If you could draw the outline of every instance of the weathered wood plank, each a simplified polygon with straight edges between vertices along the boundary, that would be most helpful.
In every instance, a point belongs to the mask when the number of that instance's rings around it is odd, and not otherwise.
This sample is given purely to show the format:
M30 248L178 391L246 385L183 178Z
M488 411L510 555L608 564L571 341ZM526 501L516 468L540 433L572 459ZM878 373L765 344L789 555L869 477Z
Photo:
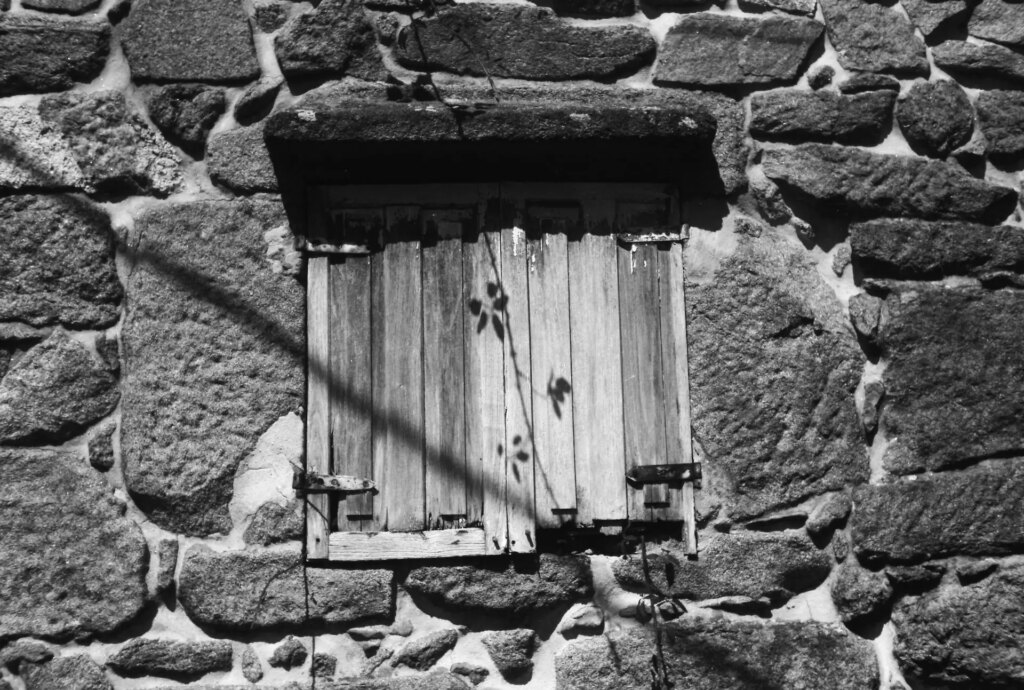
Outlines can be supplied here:
M655 246L644 244L630 248L618 247L618 273L622 351L622 368L626 466L627 470L638 465L663 464L666 458L665 423L664 406L665 402L660 325L659 266L658 250ZM664 485L647 485L641 490L629 489L629 514L631 519L652 519L652 508L660 508L668 503L667 490Z
M308 359L306 439L306 471L324 474L331 474L330 419L330 365L329 352L330 344L328 319L329 285L328 259L324 257L312 257L307 262L307 355ZM329 554L328 538L330 513L330 498L325 494L306 496L306 509L307 553L310 558L318 559L327 558Z
M380 491L374 502L374 526L378 531L421 531L425 525L423 450L422 319L420 246L415 242L394 242L372 259L373 281L372 309L374 324L372 335L373 397L376 412L373 427L373 477Z
M457 237L422 246L423 309L425 461L428 530L457 526L466 518L465 409L464 374L464 313L462 267L462 239Z
M372 476L372 430L373 408L371 384L371 362L370 257L351 257L341 260L330 260L330 356L331 440L334 472L342 474L368 478ZM369 494L349 496L338 503L338 529L360 530L372 514L373 496Z
M500 234L496 232L481 232L477 241L463 244L463 267L465 322L464 334L467 483L467 525L482 524L488 535L488 547L497 553L507 526L505 511L506 490L504 473L505 403L503 354L504 325L495 304L500 296Z
M527 279L527 245L525 232L516 226L502 229L501 244L503 294L505 298L503 316L505 326L504 357L506 428L505 441L508 529L508 550L518 553L527 553L536 551L534 480L534 463L532 417L530 313Z
M675 245L658 253L661 265L661 304L662 348L664 361L667 459L671 463L693 463L687 348L683 249L682 245ZM666 520L684 520L684 541L688 553L697 554L693 482L687 482L679 489L668 489L669 505L658 513Z
M337 532L330 535L331 561L359 561L450 558L485 555L489 553L483 528L464 528L403 533L389 532Z
M530 313L529 317L534 443L537 527L557 527L576 518L577 500L574 434L575 377L572 366L570 328L569 272L566 235L550 234L528 241L529 262L528 279Z
M571 297L573 409L575 420L576 473L580 524L590 524L595 520L623 520L627 518L627 500L625 474L621 353L619 314L620 310L616 263L616 244L614 236L585 234L580 241L569 244L569 276Z

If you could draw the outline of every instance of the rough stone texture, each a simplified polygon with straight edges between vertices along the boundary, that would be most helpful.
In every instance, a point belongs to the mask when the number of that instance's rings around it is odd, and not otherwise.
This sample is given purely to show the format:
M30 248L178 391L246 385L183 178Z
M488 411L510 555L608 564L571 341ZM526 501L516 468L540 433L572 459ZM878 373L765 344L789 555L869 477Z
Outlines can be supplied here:
M311 672L314 677L318 678L330 678L335 674L338 661L336 657L332 655L318 652L313 655L311 666Z
M851 94L860 93L877 90L888 90L898 92L900 91L900 82L896 79L886 75L870 73L860 73L851 76L839 85L839 91L844 94Z
M551 6L559 16L567 16L591 18L625 16L632 16L636 11L636 0L554 0Z
M101 73L109 51L110 26L104 21L50 18L34 15L13 15L0 15L0 97L26 93L40 93L70 89L76 82L90 82Z
M939 288L910 289L890 295L885 301L889 315L881 334L882 351L888 362L884 377L887 395L882 419L891 440L882 459L887 469L898 474L949 469L985 458L1024 453L1024 350L1019 346L1024 315L1024 294L1014 291L991 291L976 289L951 289Z
M248 87L245 92L241 95L235 105L234 113L237 120L243 123L250 123L270 112L279 91L284 82L281 77L270 77L262 79Z
M933 279L948 275L962 274L977 275L993 271L1024 271L1024 229L1016 226L990 226L959 222L933 222L908 219L880 219L850 225L850 237L855 259L865 272L872 275L918 279Z
M937 66L956 76L963 77L994 77L1024 83L1024 56L1006 47L993 44L975 44L962 41L946 41L932 48L932 54Z
M277 543L301 539L303 535L304 523L300 502L297 501L287 506L282 506L273 502L264 503L257 511L243 536L245 543L266 546Z
M289 11L289 3L272 0L257 0L254 4L256 26L262 31L266 33L271 33L282 27L287 20Z
M324 0L315 10L298 15L288 23L275 40L276 54L282 70L288 79L318 75L349 76L372 80L382 80L386 73L378 47L373 23L367 16L361 4L347 0Z
M842 95L827 91L780 90L754 94L751 101L750 133L757 138L788 141L819 141L869 145L881 143L891 127L893 106L897 95L890 91L876 91L852 95Z
M274 192L278 190L278 182L274 167L264 140L264 128L262 123L253 126L230 130L216 134L208 141L207 156L207 164L212 179L237 193Z
M108 659L107 665L121 676L131 677L152 675L175 678L196 678L210 672L232 670L232 644L227 641L183 641L148 638L138 638L130 641Z
M57 330L47 340L28 351L6 374L0 382L0 444L19 445L38 443L57 444L70 439L112 411L119 400L116 358L113 362L100 361L82 342L71 339L65 331Z
M508 77L542 80L605 78L634 71L651 60L657 47L654 39L647 30L629 25L584 27L559 20L552 10L528 5L495 5L480 3L464 3L440 11L436 16L423 20L415 32L406 26L398 36L396 55L400 63L414 69L434 69L479 76ZM453 34L461 36L462 41L452 39ZM472 51L469 46L480 46Z
M929 219L962 219L996 223L1002 221L1013 209L1017 202L1017 191L973 178L957 166L913 157L871 153L860 149L816 144L808 144L788 149L775 149L764 152L763 169L769 178L793 188L814 201L871 215L908 216Z
M842 688L846 690L868 690L878 687L877 663L870 643L845 633L834 627L813 622L768 624L685 618L664 625L662 646L668 677L685 680L687 690L763 690L767 688ZM651 687L651 659L655 652L654 634L650 630L634 628L618 634L584 638L569 643L555 657L558 690L646 690Z
M599 634L604 628L604 614L602 610L593 604L587 604L576 604L571 607L559 624L557 630L569 639L580 634Z
M35 107L2 107L0 111L0 191L15 191L25 189L84 189L85 181L68 145L60 135L42 121Z
M953 19L960 20L966 16L968 6L966 0L901 0L901 5L907 12L915 26L921 30L924 36L928 38L939 30L950 26Z
M101 0L22 0L23 7L44 11L77 14L94 9L99 6Z
M739 595L751 599L769 598L775 605L780 605L797 593L815 588L825 580L831 570L832 562L828 554L816 548L806 535L798 531L775 532L735 531L726 534L711 532L701 535L699 559L691 561L685 557L681 543L672 542L662 551L647 551L652 583L666 594L684 599L703 600ZM639 556L615 561L613 570L620 585L634 591L647 591L641 562Z
M175 575L177 564L179 549L179 544L177 538L161 539L158 548L159 570L158 570L156 587L159 594L167 593L173 590L175 583Z
M193 155L201 155L209 132L226 108L225 89L196 84L173 84L156 88L147 94L146 101L150 116L153 121L169 140L177 144Z
M122 42L133 78L138 81L182 81L233 82L250 80L260 74L248 19L239 0L181 0L171 3L160 0L133 0L131 11L123 26Z
M251 646L246 645L241 658L241 667L244 678L249 682L254 684L261 680L264 675L261 662L257 654Z
M295 637L289 636L282 644L275 648L268 662L273 667L288 670L293 668L302 666L305 662L308 656L308 651L303 643Z
M4 242L0 244L0 321L19 321L35 326L62 325L73 328L105 328L117 322L123 293L114 264L113 235L108 217L98 207L74 198L37 196L0 196L0 215L4 220Z
M1020 47L1024 45L1024 4L1002 0L982 0L973 10L968 25L968 31L971 35L996 42Z
M439 566L424 566L413 569L403 584L405 589L415 595L423 596L436 604L455 609L517 617L543 611L547 612L591 596L593 592L587 558L541 554L537 568L527 561L488 559L477 565Z
M982 560L962 562L958 563L955 568L958 581L962 585L967 585L981 581L996 571L999 567L1000 563L993 559L982 559Z
M771 15L765 18L739 17L709 13L683 15L672 27L663 42L655 70L655 82L661 84L688 84L706 86L723 86L794 81L812 46L822 34L822 25L809 19Z
M808 84L812 89L817 90L824 88L830 85L835 77L835 69L830 65L822 65L808 73Z
M887 566L884 571L896 590L901 591L913 591L918 593L932 588L940 582L946 570L945 564L937 563L912 566Z
M114 466L115 460L113 446L113 436L116 431L116 422L108 421L101 426L88 441L88 454L90 465L97 470L104 472L108 471Z
M905 674L918 681L959 688L998 687L1018 687L1024 677L1024 655L1020 643L1024 633L1024 566L1016 562L1002 568L994 575L978 583L965 587L952 585L919 597L906 597L895 607L893 618L897 632L896 655Z
M179 599L189 616L198 624L225 631L261 630L275 627L299 631L308 626L322 624L339 625L388 615L394 603L391 588L393 573L387 570L342 570L303 568L300 550L297 546L285 550L226 552L216 553L204 546L193 546L186 553L179 577L178 590Z
M827 497L812 510L805 524L806 531L813 537L825 536L828 530L838 526L845 522L852 508L852 499L847 493L836 493Z
M98 191L119 194L153 194L165 196L175 189L181 180L180 160L173 148L130 107L123 94L114 90L91 93L72 93L45 97L40 105L42 119L61 131L88 183Z
M203 534L231 529L227 510L237 466L276 419L302 405L304 371L304 289L295 279L270 270L263 233L286 223L281 206L269 200L176 202L153 208L136 219L136 243L130 252L138 262L129 281L130 302L122 336L126 354L123 392L122 455L127 487L140 507L160 526L182 533Z
M0 449L0 481L4 494L0 507L0 588L5 594L0 600L0 640L26 636L62 639L88 637L96 633L110 633L134 618L142 609L146 595L145 577L148 563L146 543L139 527L124 516L125 505L114 498L110 486L78 455L52 450Z
M691 403L695 440L703 450L706 495L715 495L725 501L728 513L738 519L757 516L772 508L786 506L808 497L867 479L867 462L853 395L861 374L862 357L846 318L831 289L827 288L802 249L770 232L757 239L741 236L735 253L720 263L713 276L695 277L687 290Z
M953 81L944 80L933 82L916 82L898 101L896 116L901 129L911 147L917 152L932 157L945 157L970 140L974 129L974 113L966 93Z
M23 664L20 671L27 690L113 690L113 687L101 668L86 654L57 658L43 665Z
M28 639L23 639L14 641L0 650L0 664L16 673L21 662L27 662L35 664L41 664L53 658L54 654L50 646L40 642Z
M1015 158L1024 154L1024 92L995 90L982 92L979 96L977 102L978 118L981 129L987 141L988 154L994 158Z
M787 13L801 15L810 17L814 15L816 4L816 0L739 0L739 5L741 9L750 12L762 12L770 10L779 10Z
M407 666L416 670L425 671L434 666L442 656L453 649L458 642L459 634L454 628L436 631L423 636L412 639L405 643L395 657L395 664Z
M1024 468L1003 461L958 472L947 472L889 484L859 488L854 494L855 510L851 521L854 546L859 558L870 563L910 564L951 555L992 556L1024 551L1024 536L1020 529L1024 515Z
M929 70L923 42L914 35L913 27L906 17L892 8L864 0L821 0L820 4L823 11L829 37L837 51L840 64L847 69L889 73L906 76L927 75Z
M375 679L341 679L327 682L317 681L316 690L467 690L466 683L460 677L444 671L435 671L430 673L393 678Z
M490 674L489 670L483 667L464 662L458 662L452 665L450 669L452 673L464 678L474 685L478 685L484 681Z
M854 624L884 615L893 594L893 589L885 573L868 571L852 563L844 563L838 567L836 575L830 583L830 589L833 601L843 622Z
M482 643L499 672L503 677L511 679L517 678L533 671L533 662L531 658L538 642L536 631L529 629L514 629L488 633L482 637Z

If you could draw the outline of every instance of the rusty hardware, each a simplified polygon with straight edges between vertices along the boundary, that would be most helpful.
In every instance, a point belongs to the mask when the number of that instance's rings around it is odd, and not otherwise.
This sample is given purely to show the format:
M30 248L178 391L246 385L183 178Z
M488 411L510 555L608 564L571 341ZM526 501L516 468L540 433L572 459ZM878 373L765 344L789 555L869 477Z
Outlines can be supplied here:
M299 497L311 493L344 494L377 493L376 485L372 480L346 475L324 475L310 471L295 471L293 475L293 488Z
M645 485L654 484L680 484L684 482L693 482L695 488L701 488L702 474L700 463L683 463L679 464L641 465L631 468L626 474L627 483L634 488L641 488Z

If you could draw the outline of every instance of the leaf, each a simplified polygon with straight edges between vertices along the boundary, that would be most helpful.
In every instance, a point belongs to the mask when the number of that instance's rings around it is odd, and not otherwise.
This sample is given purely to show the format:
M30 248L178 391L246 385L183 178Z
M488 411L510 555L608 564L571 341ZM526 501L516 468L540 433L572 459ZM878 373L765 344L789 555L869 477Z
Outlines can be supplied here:
M521 435L515 435L512 440L513 444L514 445L518 445L521 443L522 439Z
M504 448L503 444L498 444L497 449L499 455L502 455L504 452Z
M475 316L479 315L481 313L482 305L482 301L475 298L471 298L469 302L469 308L472 314Z
M561 409L558 400L552 400L553 408L557 418L561 420Z
M528 452L522 451L518 451L515 455L516 459L524 462L529 460L530 456Z
M646 623L652 619L652 608L649 602L644 599L637 603L636 612L636 619L642 623Z
M486 328L488 320L487 312L483 312L479 314L479 319L476 331L478 335L480 333Z
M498 336L499 340L504 341L505 337L505 332L504 327L501 320L496 313L492 317L492 324L496 334Z
M517 465L512 465L512 472L514 477L517 482L521 479L519 470Z
M556 390L563 394L571 392L571 387L568 381L563 377L559 377L555 382Z
M493 298L498 294L498 285L492 282L487 282L487 293L488 297Z
M498 311L504 311L507 305L508 301L507 295L503 295L494 300L493 304L493 308Z

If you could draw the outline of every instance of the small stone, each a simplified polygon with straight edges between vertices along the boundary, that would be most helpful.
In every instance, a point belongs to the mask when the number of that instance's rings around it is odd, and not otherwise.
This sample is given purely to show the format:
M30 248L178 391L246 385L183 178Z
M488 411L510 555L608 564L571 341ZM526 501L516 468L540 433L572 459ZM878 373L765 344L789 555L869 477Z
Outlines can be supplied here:
M248 81L260 74L249 22L240 0L178 0L171 4L157 0L133 0L130 14L123 27L122 42L134 81L171 81L230 82Z
M397 621L387 628L387 634L405 637L409 637L413 632L413 625L409 620L405 619L406 620Z
M256 684L263 678L264 674L261 662L254 649L250 646L246 645L242 654L241 661L241 667L244 678L250 683Z
M1024 5L1004 0L983 0L974 7L967 27L970 35L1000 43L1018 47L1024 46Z
M996 90L981 92L976 103L980 127L988 143L987 149L990 156L997 161L1017 158L1024 154L1024 99L1024 93L1013 91Z
M813 17L817 3L816 0L739 0L739 7L744 10L750 12L763 12L771 10L779 10L791 14Z
M750 175L749 186L760 213L770 224L777 225L785 223L793 217L793 212L785 201L777 185L762 174Z
M360 3L343 0L323 0L315 10L300 14L289 21L275 39L275 50L283 73L289 79L319 75L348 76L371 80L383 80L386 72L377 44L374 26Z
M42 664L53 658L54 654L51 648L44 643L28 639L20 639L0 648L0 665L4 666L16 673L21 662L25 662L33 664Z
M408 641L401 649L395 657L395 665L404 665L416 670L425 671L429 669L445 654L454 648L459 638L459 632L453 629L446 629L437 631Z
M273 502L267 502L260 506L243 536L245 544L257 544L263 546L301 539L305 522L301 513L301 502L295 501L287 506L282 506Z
M856 625L881 616L891 600L893 595L892 586L884 573L868 571L852 563L845 563L840 565L830 585L832 597L841 618L846 623Z
M757 220L746 216L740 215L735 218L734 223L734 228L737 233L751 237L760 237L766 229L765 225Z
M437 69L461 74L541 80L602 79L633 72L653 58L657 44L647 29L630 25L604 26L587 26L572 24L558 19L552 10L534 6L468 2L457 4L419 22L415 31L405 26L398 36L397 58L401 64L412 69ZM456 33L473 37L476 44L487 46L487 51L480 53L451 38Z
M970 139L974 129L974 113L966 94L955 82L947 80L932 82L917 82L899 99L896 112L897 120L909 144L916 152L933 157L944 158L957 148L967 143Z
M373 626L359 627L352 628L347 631L348 635L354 640L358 642L370 640L380 640L390 633L389 627L384 625L377 625Z
M308 655L308 651L303 643L293 636L289 636L285 641L274 650L269 660L270 666L287 670L302 666L305 662Z
M110 421L102 424L89 441L88 446L89 462L96 469L103 472L109 471L114 465L115 460L113 448L113 436L116 430L116 422Z
M72 93L45 97L39 106L42 119L61 131L88 183L101 192L121 194L154 194L165 197L181 183L180 159L172 147L135 112L131 110L123 94L114 90L89 93Z
M877 297L864 293L859 293L850 297L849 306L852 323L857 333L869 342L875 343L879 333L883 301Z
M853 94L879 90L884 90L900 92L900 82L896 79L890 76L879 74L875 74L867 72L855 74L843 82L839 84L839 89L842 94Z
M815 201L875 215L905 216L929 219L965 219L986 222L1001 222L1017 204L1017 191L973 178L954 165L912 157L872 153L860 149L816 144L806 144L790 148L766 150L762 166L767 177L801 192Z
M159 566L157 578L157 592L163 594L173 591L175 582L174 578L177 566L179 547L178 539L170 538L161 540L158 547Z
M488 669L480 666L464 662L457 662L451 666L450 671L454 674L464 678L474 685L478 685L484 681L489 675Z
M284 83L282 77L266 77L248 87L236 103L234 112L237 120L243 124L248 124L263 117L271 111L280 88Z
M664 40L655 69L655 83L673 85L721 86L794 81L812 46L822 34L822 25L810 19L770 15L765 18L739 17L715 13L697 13L682 16L672 27Z
M893 8L864 0L820 0L830 40L837 51L840 64L849 70L890 73L905 76L927 75L929 70L924 43L914 35L914 28L908 19ZM864 27L872 27L869 32Z
M394 13L379 14L374 23L378 39L384 46L390 46L394 44L401 26L398 15Z
M950 26L954 19L959 20L965 17L969 6L965 0L901 0L901 5L907 12L911 20L927 39L940 30Z
M256 25L260 30L266 33L271 33L282 27L288 19L289 9L288 4L274 0L256 0L254 8Z
M957 77L994 77L1024 83L1024 56L1006 47L993 44L979 44L951 40L939 44L931 49L936 65Z
M980 581L987 577L996 571L999 566L999 562L991 559L985 559L978 561L970 561L957 564L956 569L957 578L961 585L969 585Z
M85 345L69 337L65 331L57 330L47 339L27 352L7 373L0 382L0 444L42 443L57 444L72 438L113 410L119 400L117 363L98 361Z
M248 194L259 192L278 192L278 182L275 170L264 140L262 123L251 126L230 130L216 134L209 140L207 151L207 163L210 174L214 181L237 193Z
M232 644L226 641L185 641L145 638L139 638L130 641L107 660L107 665L120 675L127 677L138 677L152 675L173 678L196 678L211 672L230 671L232 667Z
M155 88L148 93L146 100L151 119L170 141L180 146L192 155L201 157L209 133L226 107L225 89L197 84L174 84Z
M624 17L633 15L636 11L636 0L554 0L551 6L559 16L564 16L588 18L615 17ZM657 4L661 5L666 4L661 0ZM685 3L689 0L681 0Z
M891 127L893 106L897 95L890 91L875 91L852 95L843 95L828 91L811 92L793 89L755 93L752 97L750 131L755 138L790 141L833 141L841 143L877 144L883 140Z
M592 604L574 604L565 615L559 624L557 631L567 637L583 634L598 634L604 629L604 612Z
M852 260L852 250L848 244L842 244L837 246L832 258L832 267L833 271L836 275L841 277L846 269L850 264Z
M901 592L911 591L919 592L935 587L941 580L947 568L941 564L924 564L915 566L887 566L884 571L895 589Z
M812 537L822 536L829 530L842 525L849 515L852 508L852 501L849 495L845 493L833 493L820 502L811 512L804 527Z
M381 648L382 640L378 639L371 640L366 640L358 643L366 657L374 657Z
M317 652L313 656L311 671L314 678L331 678L335 673L338 661L336 657L330 654Z
M101 0L22 0L23 7L48 12L57 12L73 14L80 14L87 11L92 10L99 6Z
M829 65L822 65L809 74L808 79L808 84L812 89L817 90L824 88L831 84L835 76L835 69Z
M885 393L885 386L882 380L873 378L865 381L864 386L864 401L861 416L862 423L867 434L873 434L877 431L880 414L880 405Z
M105 21L56 18L27 14L0 14L0 97L22 94L69 90L76 82L88 82L100 76L109 53L110 27Z
M113 690L113 687L101 668L88 656L84 654L57 658L47 663L39 665L31 664L22 664L20 674L24 682L25 690Z
M514 679L529 673L533 670L533 662L531 658L537 644L536 632L530 629L515 629L488 633L482 637L482 642L499 672L505 679Z

